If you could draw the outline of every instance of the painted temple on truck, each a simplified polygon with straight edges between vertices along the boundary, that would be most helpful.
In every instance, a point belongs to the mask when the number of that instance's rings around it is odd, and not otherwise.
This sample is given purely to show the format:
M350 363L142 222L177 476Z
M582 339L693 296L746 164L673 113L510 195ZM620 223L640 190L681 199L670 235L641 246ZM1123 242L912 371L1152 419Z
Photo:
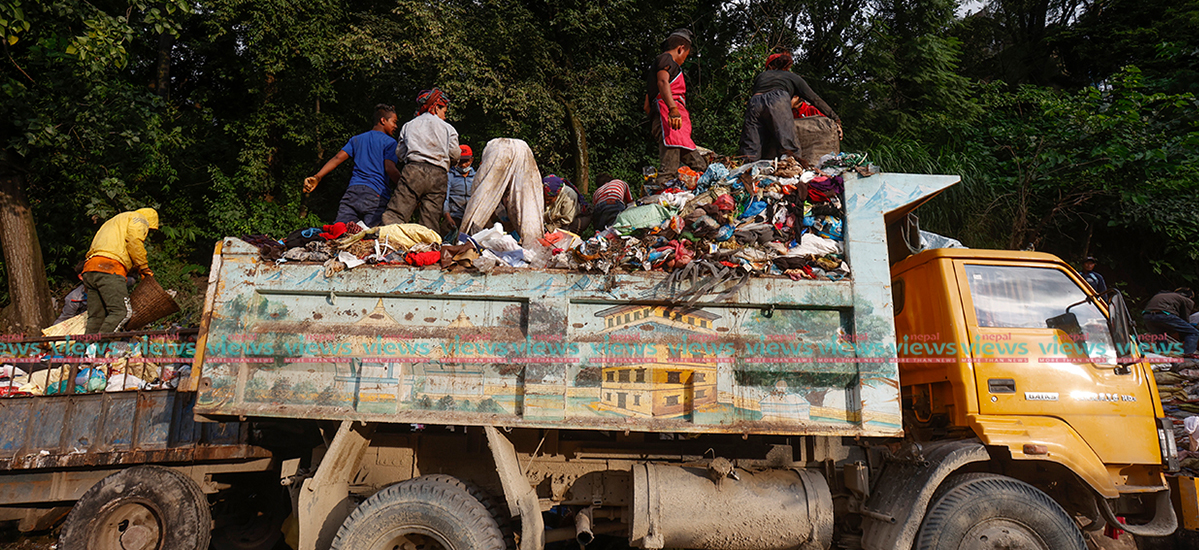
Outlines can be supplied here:
M676 417L688 415L695 410L718 403L717 381L718 373L716 358L704 358L658 339L652 356L645 356L643 361L603 367L601 371L601 400L595 404L595 408L629 416L662 417ZM700 309L676 309L664 306L646 305L623 305L600 310L594 315L605 319L601 335L614 335L626 333L643 335L650 332L644 327L651 325L656 336L665 335L682 343L682 335L716 336L713 323L719 316Z

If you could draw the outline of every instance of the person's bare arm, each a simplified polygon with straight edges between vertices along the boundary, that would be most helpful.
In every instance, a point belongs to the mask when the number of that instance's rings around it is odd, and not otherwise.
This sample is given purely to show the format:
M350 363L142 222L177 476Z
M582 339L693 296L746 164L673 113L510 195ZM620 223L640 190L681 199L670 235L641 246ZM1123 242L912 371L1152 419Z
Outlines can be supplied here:
M306 193L312 192L317 186L321 179L343 162L351 157L344 151L339 150L339 152L323 166L317 174L305 179L303 191Z
M391 183L396 183L400 178L400 172L395 163L389 159L385 159L384 164L385 168L385 172Z
M678 107L670 91L670 86L669 71L660 69L657 73L657 87L660 95L668 108L668 121L672 129L679 129L682 125L682 118Z

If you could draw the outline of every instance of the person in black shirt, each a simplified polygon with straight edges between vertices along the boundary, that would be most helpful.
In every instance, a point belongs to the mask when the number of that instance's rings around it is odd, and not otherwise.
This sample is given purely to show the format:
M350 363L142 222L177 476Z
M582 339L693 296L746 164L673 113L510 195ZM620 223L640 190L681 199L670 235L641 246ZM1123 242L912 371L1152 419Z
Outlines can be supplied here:
M656 181L661 185L677 176L677 171L682 164L702 174L707 169L707 162L696 151L696 146L691 137L692 124L686 105L686 83L680 66L692 51L692 34L685 29L678 29L671 34L664 43L664 51L653 60L645 73L646 93L643 109L650 118L652 134L655 138L660 157L660 164Z
M1167 334L1175 332L1183 339L1183 350L1185 355L1196 356L1200 332L1188 322L1190 315L1197 310L1194 300L1195 295L1191 289L1184 287L1171 292L1163 291L1153 296L1147 303L1143 311L1143 319L1150 334Z
M837 123L838 138L841 139L841 121L829 105L812 90L802 77L790 71L794 59L789 51L768 56L765 70L755 78L752 89L752 96L747 106L739 154L749 163L761 159L766 144L777 144L784 154L800 160L801 154L796 137L792 108L794 98L803 99Z

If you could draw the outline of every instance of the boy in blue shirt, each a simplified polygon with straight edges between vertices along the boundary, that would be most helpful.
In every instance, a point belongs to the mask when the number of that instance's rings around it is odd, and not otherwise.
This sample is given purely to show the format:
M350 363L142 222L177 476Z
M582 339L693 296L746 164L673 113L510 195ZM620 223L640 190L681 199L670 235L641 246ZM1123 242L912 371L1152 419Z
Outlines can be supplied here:
M311 193L323 177L347 159L354 159L354 168L346 191L341 200L335 222L353 223L360 220L371 228L379 224L383 213L391 197L394 184L401 176L397 166L399 162L395 152L397 141L392 137L398 126L397 116L393 106L378 104L374 110L375 125L372 130L352 137L342 149L320 169L317 174L304 180L304 193Z

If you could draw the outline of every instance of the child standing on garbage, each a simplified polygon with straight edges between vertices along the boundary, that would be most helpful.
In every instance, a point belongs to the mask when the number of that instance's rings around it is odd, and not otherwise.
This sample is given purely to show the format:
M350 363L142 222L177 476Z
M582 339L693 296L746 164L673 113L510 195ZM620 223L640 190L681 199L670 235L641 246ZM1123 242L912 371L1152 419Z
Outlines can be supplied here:
M661 185L674 178L680 166L685 165L702 174L707 167L707 163L696 150L696 146L691 137L692 125L686 105L686 85L681 66L690 54L693 46L692 33L684 28L672 32L664 43L664 51L653 60L645 73L646 93L643 109L650 118L652 135L656 141L660 159L658 175L656 181Z
M841 139L841 123L839 117L826 102L815 93L802 77L790 71L793 64L792 54L786 51L768 56L764 71L755 78L744 118L744 127L738 154L748 163L761 159L765 146L778 146L784 154L800 160L802 156L796 134L793 109L798 103L795 99L802 99L816 108L818 112L836 122L838 138Z
M397 129L397 116L393 106L380 104L375 106L373 113L374 127L369 131L352 137L342 149L313 176L306 178L303 189L306 194L312 192L326 175L346 160L354 159L354 166L350 181L340 203L335 222L352 223L360 221L371 227L378 225L391 196L393 183L399 179L400 173L397 167L399 161L395 153L396 141L392 136Z
M418 107L417 116L402 127L397 140L396 154L405 164L394 194L383 215L383 224L408 224L415 209L419 208L421 225L438 232L445 203L449 169L460 161L461 153L457 132L454 127L445 121L448 107L448 97L438 88L421 91L416 100Z

